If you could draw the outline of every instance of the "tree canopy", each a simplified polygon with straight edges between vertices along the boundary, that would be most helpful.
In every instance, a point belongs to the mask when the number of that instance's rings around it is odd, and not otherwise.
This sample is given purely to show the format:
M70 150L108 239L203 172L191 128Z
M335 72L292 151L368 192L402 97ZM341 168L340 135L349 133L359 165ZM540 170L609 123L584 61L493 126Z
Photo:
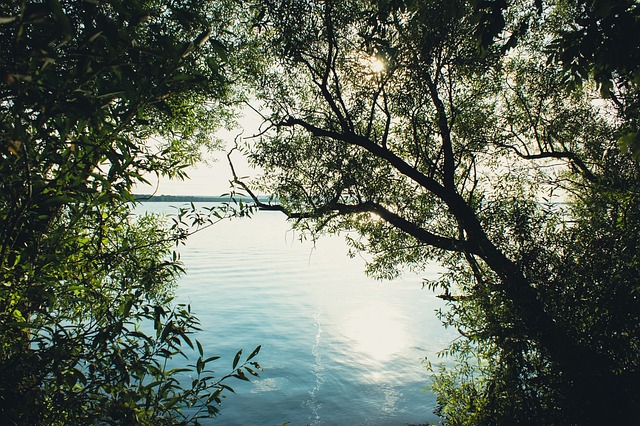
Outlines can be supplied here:
M462 336L447 351L460 361L454 369L434 370L440 413L449 424L564 424L638 421L640 302L638 298L638 165L618 142L637 128L636 113L627 114L636 102L637 46L609 55L608 44L637 26L638 7L634 2L581 2L349 1L307 1L275 0L263 2L260 45L271 64L254 82L265 119L261 133L242 147L265 174L251 183L237 181L244 190L273 194L279 203L261 207L284 211L300 228L313 232L359 231L348 239L354 248L374 255L367 271L378 277L390 277L407 267L420 271L434 260L448 267L449 272L428 286L441 289L450 307L440 315L446 325L456 327ZM602 43L589 44L596 34Z

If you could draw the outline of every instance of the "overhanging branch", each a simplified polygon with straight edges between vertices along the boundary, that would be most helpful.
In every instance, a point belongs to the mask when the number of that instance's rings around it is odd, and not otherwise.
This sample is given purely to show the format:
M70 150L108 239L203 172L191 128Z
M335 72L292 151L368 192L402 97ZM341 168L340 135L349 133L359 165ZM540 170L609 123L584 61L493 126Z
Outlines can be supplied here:
M467 241L442 236L431 232L389 210L380 204L369 201L360 202L356 204L347 204L339 202L338 196L324 204L308 211L294 212L279 204L272 204L261 201L257 195L249 188L247 184L238 178L230 157L234 147L227 155L233 178L233 182L241 187L251 198L260 209L281 212L291 219L318 219L328 214L335 213L342 215L347 215L361 213L374 213L389 224L415 238L426 245L445 250L458 252L475 253L472 245Z

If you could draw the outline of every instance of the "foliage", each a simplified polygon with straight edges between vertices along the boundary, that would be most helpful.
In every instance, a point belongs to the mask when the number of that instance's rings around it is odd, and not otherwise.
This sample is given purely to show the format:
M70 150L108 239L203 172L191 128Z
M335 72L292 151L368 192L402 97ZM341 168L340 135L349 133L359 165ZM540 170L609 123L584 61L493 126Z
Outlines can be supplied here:
M212 131L232 114L226 106L236 95L228 89L234 60L232 49L242 56L242 16L231 1L214 2L182 1L85 1L55 0L44 2L14 0L0 4L0 183L0 372L0 408L4 422L15 424L182 423L217 413L222 391L232 390L223 381L230 377L245 379L244 371L255 374L254 360L240 365L240 354L234 362L229 375L215 379L210 370L211 357L205 358L200 344L188 337L199 325L187 306L173 305L171 291L181 268L177 254L171 255L171 245L187 236L179 222L170 230L157 217L133 217L131 187L150 173L181 178L204 145L215 146ZM198 359L189 369L171 367L169 360L188 354L185 345L198 350ZM186 371L193 371L191 384L183 388Z
M358 231L348 239L355 249L374 254L367 271L379 277L391 277L407 266L419 271L435 259L451 271L430 287L441 289L450 307L441 313L444 324L460 330L461 336L446 353L459 359L456 367L437 372L434 387L439 393L439 411L450 424L565 424L637 421L639 363L637 332L639 305L636 221L638 165L618 148L618 139L634 121L616 113L621 98L610 93L610 106L598 98L598 90L585 78L580 86L569 82L567 65L551 51L549 41L559 38L558 28L570 28L577 12L591 16L590 9L571 10L572 2L520 2L310 1L266 0L260 31L264 55L273 62L255 82L265 116L263 132L243 147L252 161L266 172L254 183L236 181L244 190L271 193L280 201L272 205L255 200L261 207L284 211L300 228L313 232ZM491 6L490 19L500 21L484 34L482 8ZM631 60L622 63L637 71Z
M549 32L551 40L547 45L548 60L562 66L565 81L568 88L579 88L584 83L592 81L599 85L602 96L612 101L621 120L625 123L619 130L619 142L623 150L629 150L638 161L640 157L640 134L639 130L640 108L638 102L640 87L640 44L636 35L640 29L640 7L635 0L598 0L580 1L574 0L554 1L538 1L530 2L504 1L486 2L474 1L474 18L477 22L476 37L480 48L485 49L496 42L511 48L538 19L554 14L557 19ZM537 17L525 14L517 18L520 23L505 44L504 29L510 15L526 9L537 10Z

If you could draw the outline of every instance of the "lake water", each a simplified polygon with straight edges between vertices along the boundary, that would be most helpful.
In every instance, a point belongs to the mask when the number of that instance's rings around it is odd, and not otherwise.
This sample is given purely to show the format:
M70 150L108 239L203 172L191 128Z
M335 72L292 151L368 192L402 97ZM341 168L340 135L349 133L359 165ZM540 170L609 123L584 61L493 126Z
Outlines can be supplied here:
M202 424L239 425L280 425L288 421L292 425L398 425L439 423L433 412L436 397L425 390L430 381L423 362L425 356L431 359L456 336L451 330L444 330L434 313L444 305L433 292L422 288L421 278L435 278L436 267L422 276L408 275L398 280L379 282L364 275L364 260L348 258L346 245L340 237L325 237L316 242L300 242L281 213L260 211L253 218L224 221L192 237L180 251L187 270L177 290L179 302L191 303L192 310L201 321L203 331L195 335L205 348L205 355L220 355L224 357L213 364L216 373L222 375L228 371L235 353L242 348L246 356L258 345L263 345L257 360L265 370L250 383L235 381L228 382L238 393L228 395L222 407L221 415ZM166 203L145 203L142 208L152 211L172 211Z

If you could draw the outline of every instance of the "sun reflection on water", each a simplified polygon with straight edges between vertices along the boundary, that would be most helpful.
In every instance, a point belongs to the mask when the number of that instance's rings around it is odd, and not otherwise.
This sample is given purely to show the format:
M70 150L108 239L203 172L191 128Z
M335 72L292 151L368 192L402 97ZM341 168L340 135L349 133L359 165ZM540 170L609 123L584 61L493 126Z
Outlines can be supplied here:
M381 362L386 361L394 355L409 346L410 340L401 315L396 307L380 302L376 302L360 308L350 313L346 318L343 331L346 337L354 343L354 348L373 362Z

